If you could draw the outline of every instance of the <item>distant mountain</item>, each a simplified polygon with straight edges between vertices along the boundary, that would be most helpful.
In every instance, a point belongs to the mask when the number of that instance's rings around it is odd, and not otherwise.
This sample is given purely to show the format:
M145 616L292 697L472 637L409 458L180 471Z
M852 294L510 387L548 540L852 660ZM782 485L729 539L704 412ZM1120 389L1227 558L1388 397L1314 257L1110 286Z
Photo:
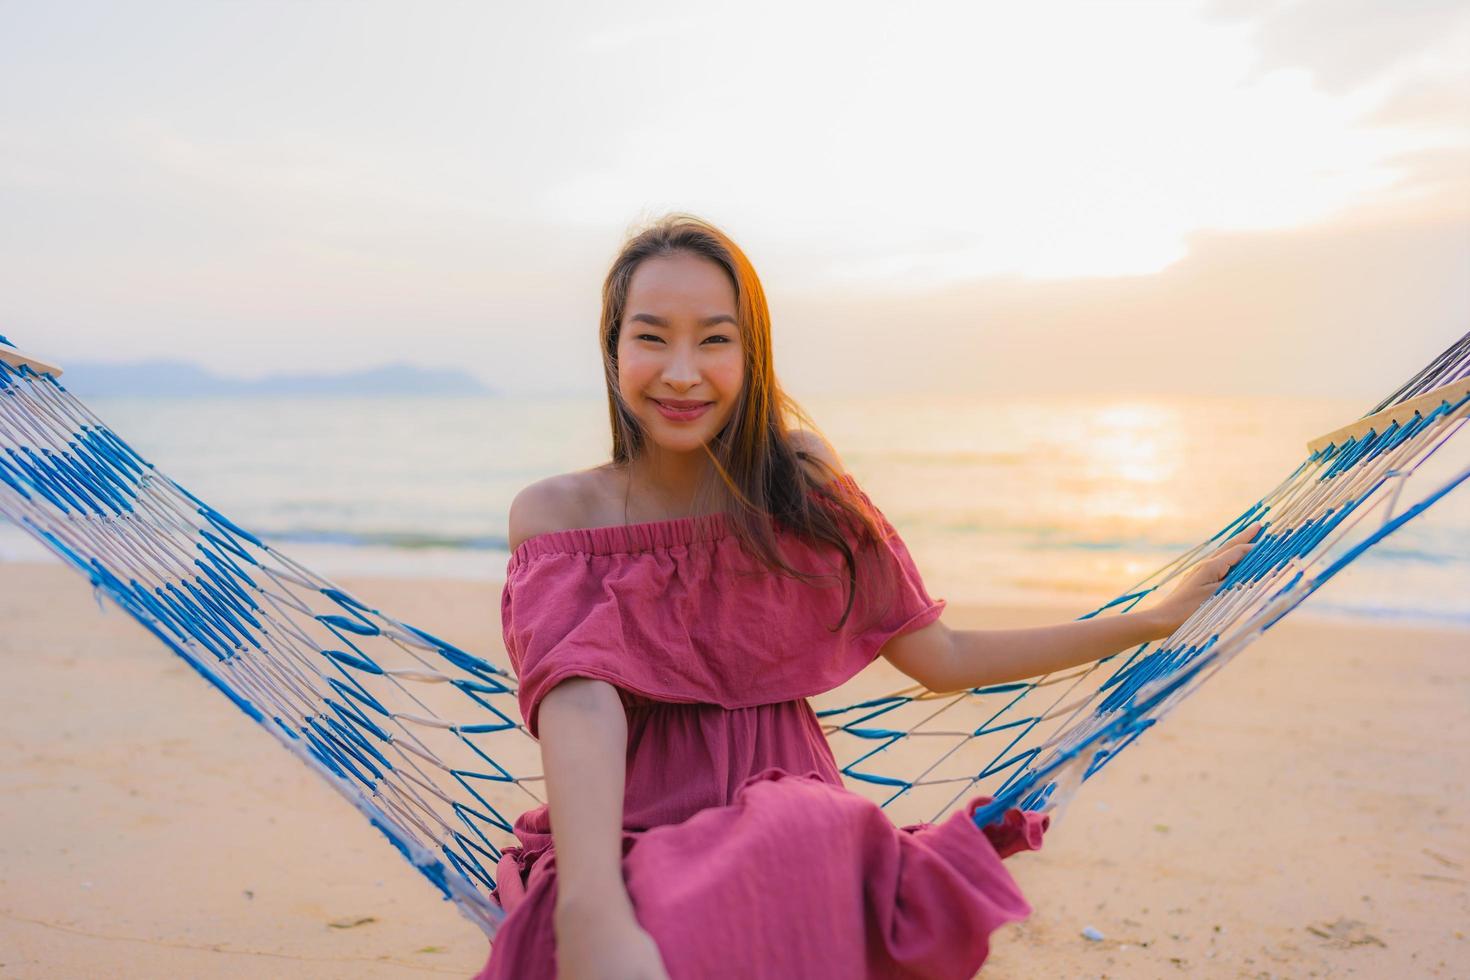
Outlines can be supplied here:
M224 377L190 362L154 360L133 363L73 362L65 364L61 383L81 397L151 396L156 397L240 396L276 397L380 395L397 396L487 395L495 392L466 372L443 369L429 369L400 364L337 374L285 374L254 380Z

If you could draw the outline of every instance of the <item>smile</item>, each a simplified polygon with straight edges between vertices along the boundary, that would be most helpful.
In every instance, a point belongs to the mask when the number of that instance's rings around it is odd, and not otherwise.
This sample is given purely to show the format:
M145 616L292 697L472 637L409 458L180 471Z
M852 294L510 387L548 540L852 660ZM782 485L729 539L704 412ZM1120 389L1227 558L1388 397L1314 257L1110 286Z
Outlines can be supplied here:
M662 401L651 398L661 414L669 420L682 422L695 420L701 416L712 406L712 402L672 400Z

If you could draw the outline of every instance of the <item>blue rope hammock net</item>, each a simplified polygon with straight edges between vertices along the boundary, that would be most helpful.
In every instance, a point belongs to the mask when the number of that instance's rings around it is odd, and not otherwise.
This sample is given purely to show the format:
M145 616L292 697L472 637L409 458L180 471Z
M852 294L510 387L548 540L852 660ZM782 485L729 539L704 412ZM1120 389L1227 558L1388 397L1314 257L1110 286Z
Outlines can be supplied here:
M24 529L88 579L355 805L447 897L491 936L503 914L492 898L495 865L516 813L542 801L538 748L518 720L514 677L507 668L384 613L278 551L159 472L58 382L57 371L0 339L0 514ZM1423 466L1470 417L1470 333L1357 422L1315 444L1295 472L1207 539L1087 617L1126 612L1251 521L1264 524L1255 548L1176 634L1094 664L1022 682L940 695L915 687L845 705L840 690L815 701L848 786L882 803L899 822L940 818L959 802L983 793L995 799L974 815L983 826L1009 807L1053 809L1237 653L1373 545L1419 515L1470 476L1470 455L1461 451L1444 475Z

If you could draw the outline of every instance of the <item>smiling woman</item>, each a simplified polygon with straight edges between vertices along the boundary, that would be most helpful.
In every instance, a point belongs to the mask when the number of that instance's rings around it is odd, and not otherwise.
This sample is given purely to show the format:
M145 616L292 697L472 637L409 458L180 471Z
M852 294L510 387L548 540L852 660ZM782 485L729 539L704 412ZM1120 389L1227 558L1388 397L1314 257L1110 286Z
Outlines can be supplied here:
M1092 661L1169 633L1201 604L1245 550L1254 525L1228 541L1166 600L1148 611L1027 630L950 630L900 538L819 435L791 425L806 418L783 392L773 371L770 314L754 267L727 236L699 218L673 214L626 243L605 280L600 334L613 439L612 459L603 465L539 481L515 497L508 522L512 555L502 596L502 623L527 732L540 739L548 802L521 815L495 875L505 916L481 979L509 977L921 976L969 978L986 958L990 933L1030 911L1000 859L1039 845L1048 817L1009 808L994 822L973 817L989 797L975 797L940 823L897 828L873 802L847 789L808 698L835 689L880 656L921 684L939 692L1010 682Z
M923 964L930 975L973 973L990 930L1023 914L1024 905L983 833L962 814L945 835L902 834L867 800L846 792L807 698L856 674L897 633L935 623L944 605L929 598L904 548L818 436L790 430L788 417L801 415L779 387L772 364L769 313L758 276L743 253L721 231L691 216L674 215L631 239L615 261L604 286L601 337L613 439L612 459L602 466L541 481L517 495L510 514L511 563L501 611L527 729L540 738L549 803L522 815L496 875L507 914L482 977L638 977L738 975L850 976ZM814 859L834 880L729 909L731 899L777 871L798 872ZM1016 816L1034 834L997 838L996 848L1034 846L1045 818ZM854 917L850 898L867 893L878 897ZM815 842L844 838L851 843L812 853ZM878 922L886 935L876 944L865 935Z

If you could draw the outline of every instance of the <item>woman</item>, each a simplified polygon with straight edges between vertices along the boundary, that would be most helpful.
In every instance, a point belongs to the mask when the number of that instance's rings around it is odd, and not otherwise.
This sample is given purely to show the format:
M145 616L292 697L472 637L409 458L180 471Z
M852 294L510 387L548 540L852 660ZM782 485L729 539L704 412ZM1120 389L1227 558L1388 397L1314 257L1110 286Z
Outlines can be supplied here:
M791 425L804 417L775 381L767 301L751 263L727 236L698 218L673 214L630 239L617 257L604 285L601 336L613 437L611 462L538 482L518 494L510 513L511 560L502 601L503 625L527 728L540 739L549 802L516 820L519 841L499 863L499 897L508 911L482 978L553 976L565 978L971 976L987 955L989 932L1030 912L1000 858L1039 845L1046 817L1014 811L982 832L969 817L979 799L939 824L896 829L873 803L846 791L807 698L838 686L879 655L932 691L949 691L1027 678L1094 660L1174 632L1249 548L1251 526L1198 566L1166 600L1144 611L1027 630L949 629L897 536L820 437Z

